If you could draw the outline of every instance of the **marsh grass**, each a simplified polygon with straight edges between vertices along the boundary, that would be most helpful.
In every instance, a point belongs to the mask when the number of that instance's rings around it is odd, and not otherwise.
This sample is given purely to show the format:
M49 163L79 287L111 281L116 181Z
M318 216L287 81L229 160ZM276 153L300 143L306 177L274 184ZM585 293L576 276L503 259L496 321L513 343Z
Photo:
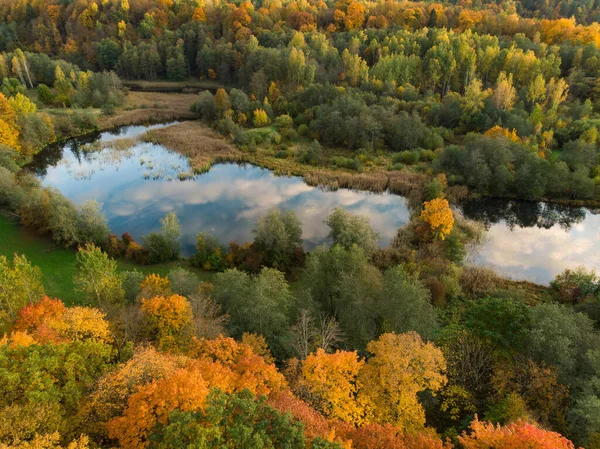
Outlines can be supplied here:
M140 138L144 141L163 145L188 158L195 174L203 173L209 170L212 165L222 162L250 162L247 155L228 143L214 131L199 122L187 122L149 131Z
M191 119L196 118L196 114L191 112L190 108L197 98L196 94L149 92L130 92L127 96L123 107L116 110L114 115L98 117L98 122L101 128L104 129L135 124L159 122L163 122L180 119Z

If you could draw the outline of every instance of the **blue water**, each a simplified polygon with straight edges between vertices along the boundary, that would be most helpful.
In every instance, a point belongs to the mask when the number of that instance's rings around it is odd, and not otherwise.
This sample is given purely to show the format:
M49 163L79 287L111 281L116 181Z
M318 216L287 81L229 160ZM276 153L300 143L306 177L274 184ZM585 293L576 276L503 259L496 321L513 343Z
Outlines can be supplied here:
M53 186L77 204L92 198L100 201L112 232L118 235L128 231L137 240L160 227L159 219L173 210L181 221L183 254L189 255L194 252L195 237L201 230L209 231L225 244L234 241L241 243L253 240L252 230L258 218L272 208L294 210L303 224L303 236L306 250L327 242L328 227L323 222L334 207L342 206L351 212L368 217L374 229L382 235L380 244L386 246L410 217L405 198L387 193L378 194L344 189L329 191L309 186L299 177L279 177L267 170L249 165L221 164L214 166L209 172L181 182L178 174L191 172L186 159L162 146L140 142L125 150L112 148L111 143L143 134L149 127L133 126L100 134L93 139L73 140L62 146L48 149L32 164L45 186ZM537 202L484 200L465 204L462 208L465 216L483 222L488 229L485 241L479 251L471 255L470 262L490 267L506 276L545 284L566 268L574 268L580 265L600 270L600 216L587 209L550 205ZM109 146L99 151L89 152L84 151L93 141Z
M209 231L225 244L234 241L241 243L253 240L252 230L258 218L273 208L295 211L302 223L305 246L308 250L327 241L328 228L323 221L335 207L342 206L351 212L368 216L373 227L382 234L381 245L387 245L400 227L409 220L409 211L404 198L387 193L377 194L341 189L332 192L309 186L299 177L278 177L268 170L249 165L221 164L214 166L209 172L181 182L177 174L191 171L187 159L161 146L149 143L138 143L127 150L108 148L94 152L83 152L81 143L71 143L62 148L62 155L54 165L46 166L42 178L43 185L55 187L77 204L93 198L101 203L111 231L118 236L127 231L137 240L160 227L159 218L174 210L180 221L183 234L181 241L183 254L193 254L196 235L202 230ZM144 131L144 127L131 127L122 130L119 137L105 132L97 139L101 142L114 141L118 138L134 136Z

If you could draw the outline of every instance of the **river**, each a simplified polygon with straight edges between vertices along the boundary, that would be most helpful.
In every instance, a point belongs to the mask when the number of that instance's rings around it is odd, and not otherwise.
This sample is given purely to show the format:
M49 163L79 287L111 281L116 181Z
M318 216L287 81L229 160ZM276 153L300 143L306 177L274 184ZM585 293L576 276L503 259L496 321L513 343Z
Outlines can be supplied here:
M159 219L169 212L174 211L180 220L183 234L181 242L184 255L192 255L196 236L201 230L209 231L225 244L234 241L241 243L252 240L252 230L258 218L272 208L294 210L302 223L305 248L309 250L327 241L328 228L323 221L335 207L342 206L352 213L368 216L373 228L381 234L381 245L388 245L399 228L408 222L410 213L405 198L385 192L380 194L344 189L331 191L309 186L299 177L279 177L268 170L249 165L217 164L207 173L189 178L190 168L185 158L157 144L139 142L129 147L118 142L137 137L149 129L166 125L123 127L116 131L104 132L92 138L74 139L62 145L50 147L38 155L31 166L41 179L43 186L53 186L77 204L90 199L100 201L111 231L118 236L127 231L137 240L160 227ZM487 199L463 204L460 208L466 217L482 222L488 230L485 241L479 251L471 257L473 263L491 267L508 277L546 284L560 271L580 265L600 270L600 216L589 210L534 202L494 200Z

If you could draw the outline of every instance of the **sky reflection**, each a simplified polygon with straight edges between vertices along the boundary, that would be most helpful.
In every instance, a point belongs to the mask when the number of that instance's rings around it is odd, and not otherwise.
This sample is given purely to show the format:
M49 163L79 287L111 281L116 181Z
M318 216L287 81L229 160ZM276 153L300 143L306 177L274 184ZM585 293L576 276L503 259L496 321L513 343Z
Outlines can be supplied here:
M159 227L159 219L168 212L174 211L180 219L183 233L182 246L185 255L193 254L196 234L203 230L211 232L225 244L234 241L240 243L252 240L252 229L258 218L272 208L293 209L302 222L305 248L309 250L327 241L328 228L323 222L334 207L342 206L353 213L368 216L373 227L382 235L381 245L387 245L409 218L409 212L404 198L386 193L380 194L347 190L326 191L306 185L300 177L276 177L272 172L257 167L228 164L217 165L207 173L188 181L179 181L178 174L190 171L187 160L159 145L140 143L127 150L106 149L90 153L81 153L80 146L89 143L89 139L71 141L62 148L48 148L30 166L42 179L43 185L55 187L77 204L92 198L101 202L112 232L118 235L128 231L137 240ZM483 223L489 229L484 245L473 258L474 263L492 267L505 276L547 284L561 271L581 265L600 270L600 255L596 247L600 239L600 217L587 210L533 202L485 199L464 204L461 208L465 216ZM112 132L101 133L99 139L104 142L139 136L147 127L135 126Z
M193 180L179 181L177 173L190 171L186 159L158 145L141 143L126 151L110 149L89 153L82 157L71 151L64 151L63 158L54 166L46 168L43 185L55 187L77 204L92 198L101 202L112 232L118 235L128 232L138 239L159 227L159 219L172 210L180 219L183 233L182 244L186 255L193 253L195 237L202 229L211 232L225 244L232 241L243 242L252 240L252 229L258 218L272 208L289 209L294 210L303 224L303 236L307 250L327 241L328 228L323 222L334 207L341 206L354 213L368 216L373 227L382 234L381 245L387 245L400 227L408 221L409 213L404 198L386 193L376 194L348 190L326 191L306 185L300 177L276 177L271 171L248 165L220 164Z

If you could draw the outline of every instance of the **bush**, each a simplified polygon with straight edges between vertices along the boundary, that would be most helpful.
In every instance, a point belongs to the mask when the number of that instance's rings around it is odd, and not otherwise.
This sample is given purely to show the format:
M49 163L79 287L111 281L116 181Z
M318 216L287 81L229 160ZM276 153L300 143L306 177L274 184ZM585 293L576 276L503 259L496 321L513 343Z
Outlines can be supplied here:
M352 159L340 156L333 158L333 164L338 167L344 168L355 171L362 171L362 164L356 159Z
M47 85L43 84L39 84L37 88L38 99L45 105L51 105L55 102L55 98L51 90Z
M307 125L303 123L298 126L298 134L302 136L306 136L308 133L309 129Z
M393 155L392 160L394 164L400 162L407 165L412 165L418 163L420 159L420 151L402 151Z
M224 257L226 251L224 246L222 246L216 238L204 231L201 231L196 238L196 253L192 258L192 264L199 267L209 270L221 271L226 268L226 263Z
M311 165L316 165L320 160L322 156L322 148L318 141L314 140L309 146L307 150L302 152L299 158L300 162Z
M583 267L579 267L574 270L567 269L560 274L551 282L551 287L558 293L560 301L567 302L579 302L586 298L596 296L600 287L600 280L593 269L590 273Z

